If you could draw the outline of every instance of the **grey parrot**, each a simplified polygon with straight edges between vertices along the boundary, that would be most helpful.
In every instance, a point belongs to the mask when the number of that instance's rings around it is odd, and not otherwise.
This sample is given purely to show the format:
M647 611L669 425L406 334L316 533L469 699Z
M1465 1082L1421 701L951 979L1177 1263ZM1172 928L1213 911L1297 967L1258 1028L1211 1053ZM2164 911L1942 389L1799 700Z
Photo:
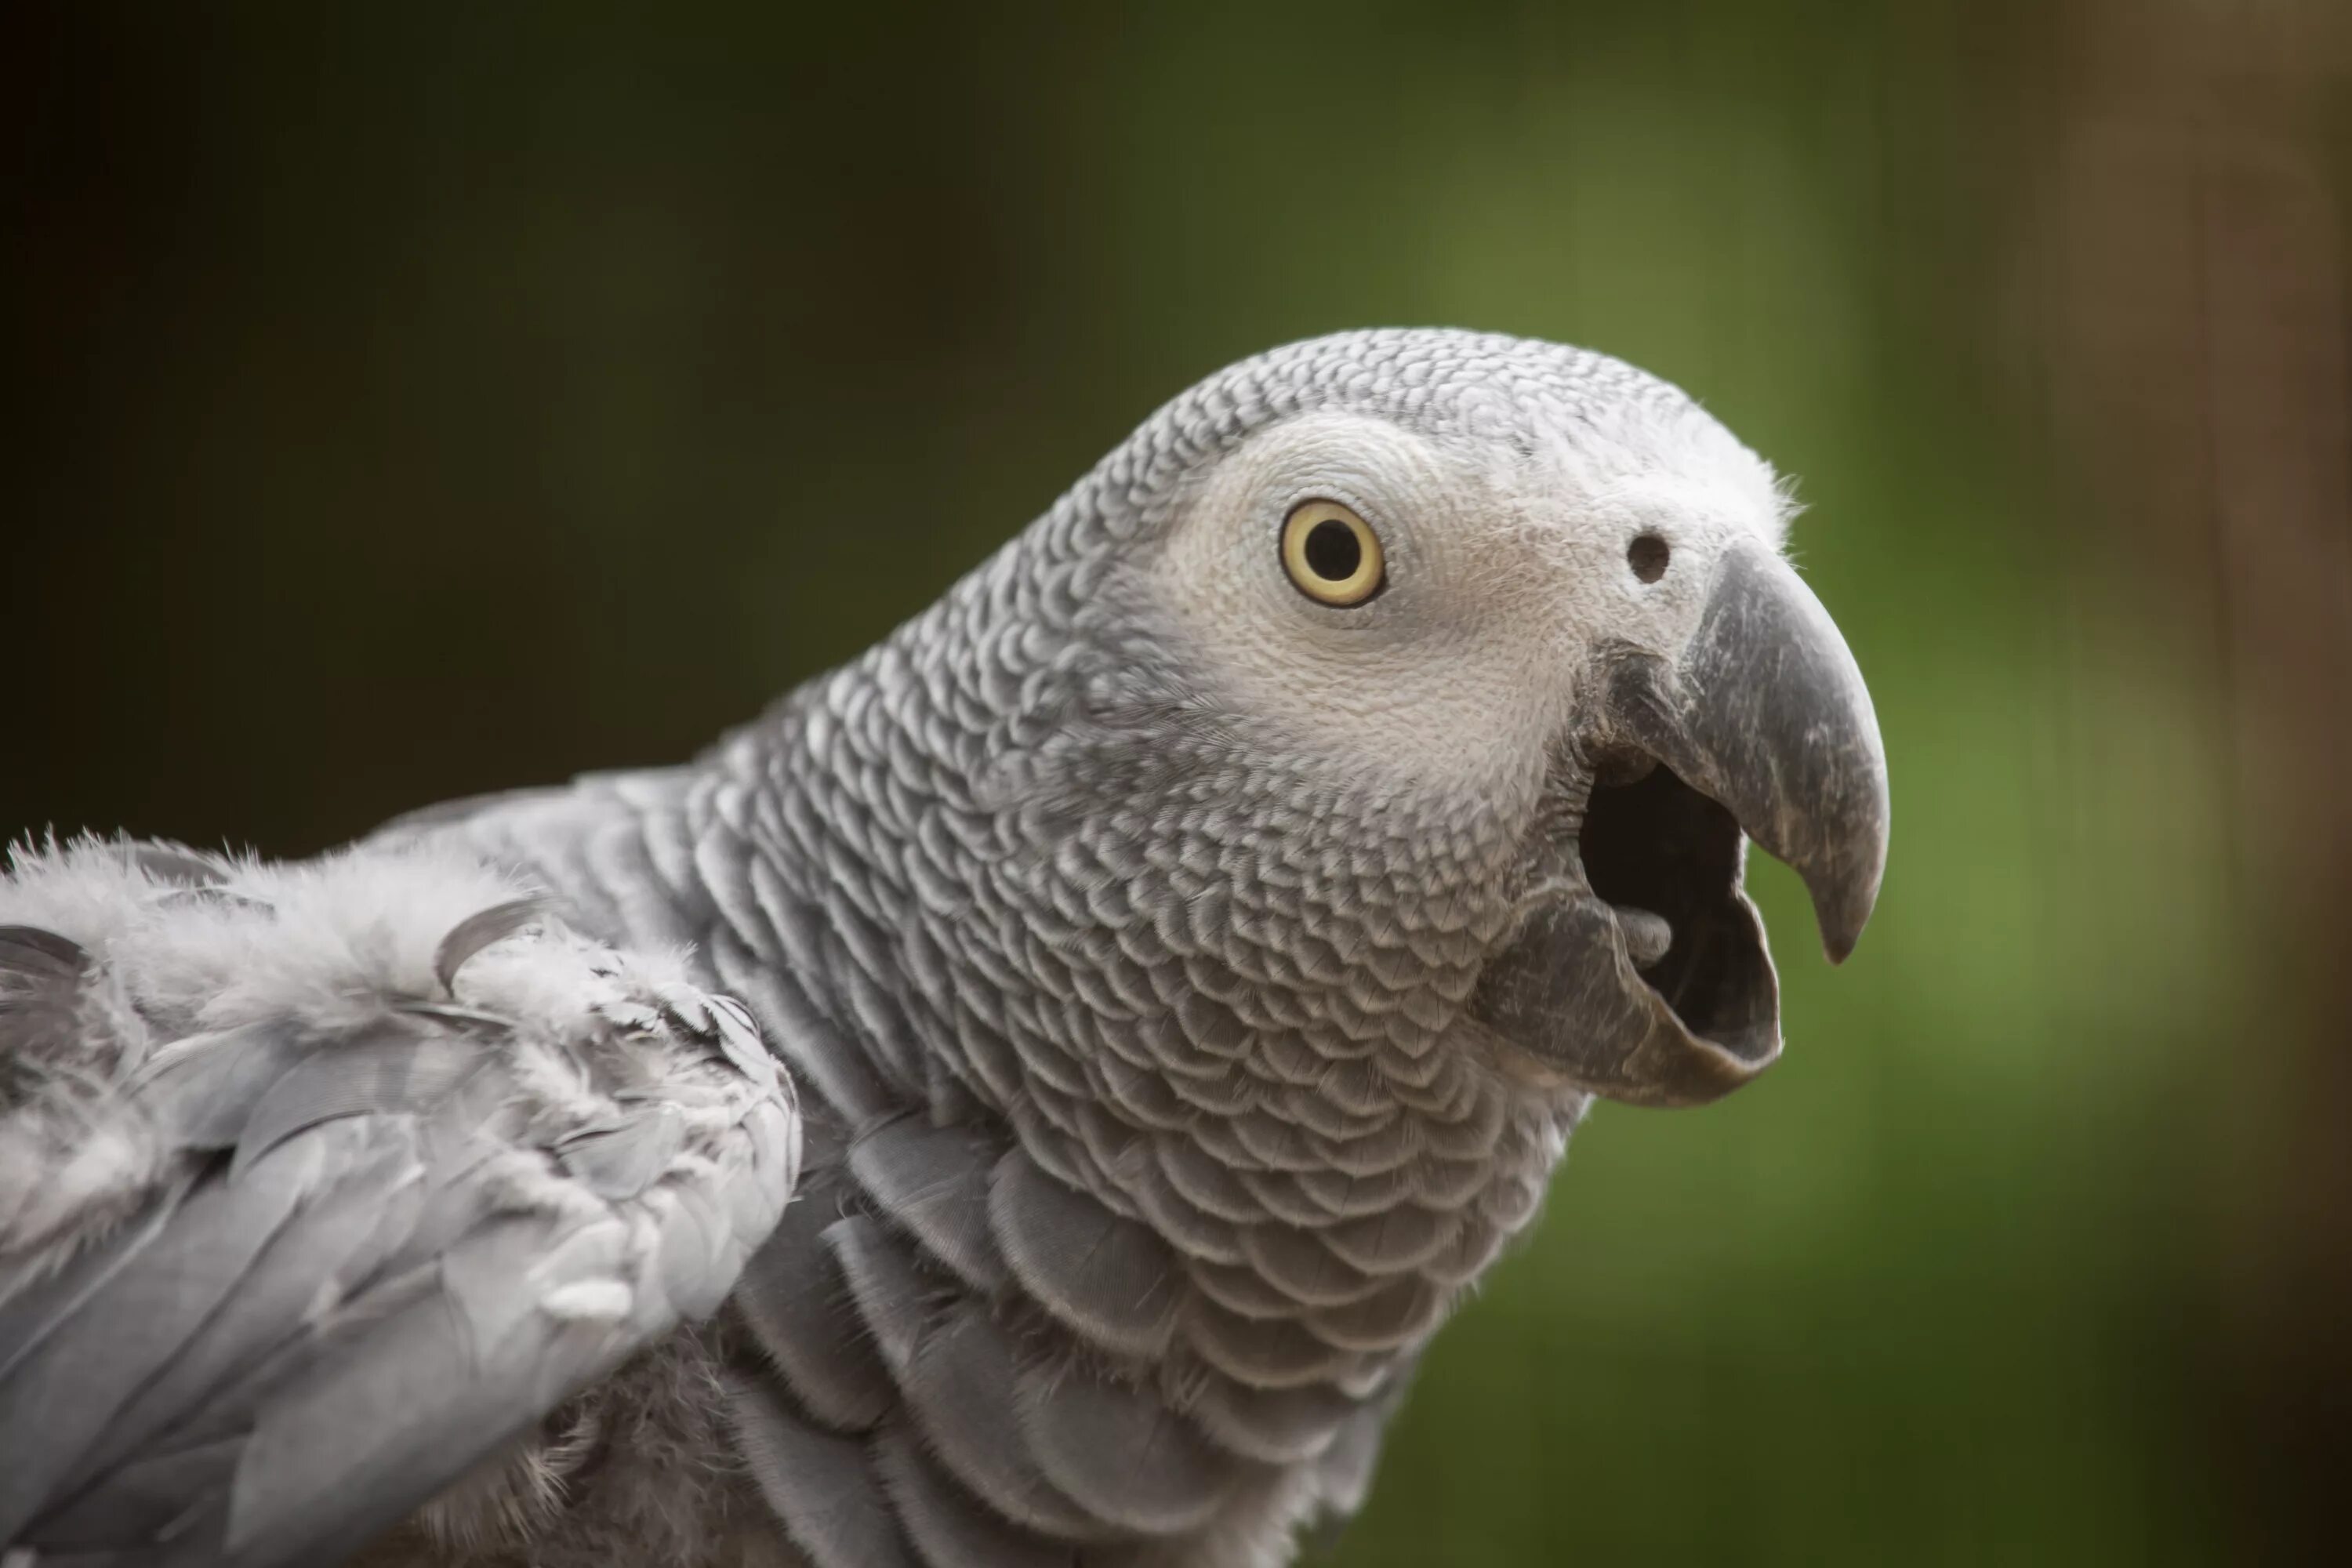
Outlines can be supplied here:
M862 658L805 684L690 763L428 808L320 860L285 865L122 838L22 844L0 889L0 1560L9 1568L110 1564L1060 1564L1260 1565L1288 1562L1304 1527L1356 1511L1419 1357L1539 1201L1591 1099L1693 1106L1748 1082L1780 1052L1777 979L1741 876L1748 838L1802 876L1831 959L1844 958L1874 908L1890 825L1884 750L1854 659L1781 552L1791 505L1774 471L1678 389L1601 354L1510 337L1423 330L1357 331L1282 347L1215 374L1159 411L994 556Z

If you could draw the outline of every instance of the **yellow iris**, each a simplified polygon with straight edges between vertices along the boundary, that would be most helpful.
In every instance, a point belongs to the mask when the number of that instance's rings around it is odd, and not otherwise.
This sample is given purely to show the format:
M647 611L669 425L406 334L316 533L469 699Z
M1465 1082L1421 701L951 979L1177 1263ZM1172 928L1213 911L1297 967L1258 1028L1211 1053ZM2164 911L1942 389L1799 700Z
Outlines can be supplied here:
M1286 571L1296 587L1319 604L1348 608L1366 602L1378 593L1384 583L1384 555L1377 534L1354 510L1340 502L1316 499L1299 504L1286 517L1281 538L1281 555Z

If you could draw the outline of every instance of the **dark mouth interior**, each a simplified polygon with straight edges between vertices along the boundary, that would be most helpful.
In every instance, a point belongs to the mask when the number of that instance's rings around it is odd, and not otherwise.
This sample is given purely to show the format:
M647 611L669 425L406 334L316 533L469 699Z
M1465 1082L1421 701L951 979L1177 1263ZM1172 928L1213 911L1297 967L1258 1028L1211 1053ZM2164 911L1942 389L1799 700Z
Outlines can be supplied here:
M1688 1029L1738 1054L1769 1046L1759 1042L1776 1033L1777 991L1753 916L1738 897L1742 833L1729 811L1681 781L1667 767L1620 763L1601 770L1601 781L1635 775L1622 783L1596 782L1579 837L1585 878L1595 895L1614 907L1647 910L1667 921L1673 939L1664 956L1640 973Z

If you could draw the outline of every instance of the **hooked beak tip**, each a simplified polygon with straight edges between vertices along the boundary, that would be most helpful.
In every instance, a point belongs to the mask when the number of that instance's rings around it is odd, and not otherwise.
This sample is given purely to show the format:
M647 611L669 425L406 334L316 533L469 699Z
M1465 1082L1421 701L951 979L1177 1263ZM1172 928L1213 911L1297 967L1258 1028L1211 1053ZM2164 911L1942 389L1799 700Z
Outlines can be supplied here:
M1818 879L1811 889L1817 925L1828 961L1833 965L1842 964L1851 956L1872 917L1877 899L1883 869L1883 836L1881 865L1873 867L1866 879L1843 885L1832 884L1828 879Z
M1833 926L1817 909L1817 917L1821 921L1823 949L1828 962L1832 965L1841 965L1850 957L1861 936L1860 926Z
M1805 859L1792 859L1808 889L1824 952L1831 965L1843 964L1853 953L1874 914L1882 885L1887 841L1887 813L1882 770L1877 775L1882 784L1874 799L1849 811L1847 832L1808 845L1814 854Z

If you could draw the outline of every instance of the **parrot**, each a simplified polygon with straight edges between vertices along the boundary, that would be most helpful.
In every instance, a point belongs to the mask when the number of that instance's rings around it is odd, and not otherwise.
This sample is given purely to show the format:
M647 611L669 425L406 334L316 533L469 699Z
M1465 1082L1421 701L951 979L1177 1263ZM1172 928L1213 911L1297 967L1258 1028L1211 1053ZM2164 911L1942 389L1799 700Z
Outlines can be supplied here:
M1600 352L1456 329L1370 329L1294 342L1235 363L1170 401L929 608L685 762L427 806L316 858L284 862L124 836L20 840L0 881L0 1563L9 1568L317 1565L1272 1568L1365 1503L1382 1441L1433 1337L1537 1215L1569 1139L1594 1101L1696 1107L1751 1081L1781 1054L1779 981L1744 875L1750 841L1800 877L1829 959L1844 960L1874 911L1889 844L1887 764L1871 698L1844 637L1786 556L1792 488L1685 391Z

